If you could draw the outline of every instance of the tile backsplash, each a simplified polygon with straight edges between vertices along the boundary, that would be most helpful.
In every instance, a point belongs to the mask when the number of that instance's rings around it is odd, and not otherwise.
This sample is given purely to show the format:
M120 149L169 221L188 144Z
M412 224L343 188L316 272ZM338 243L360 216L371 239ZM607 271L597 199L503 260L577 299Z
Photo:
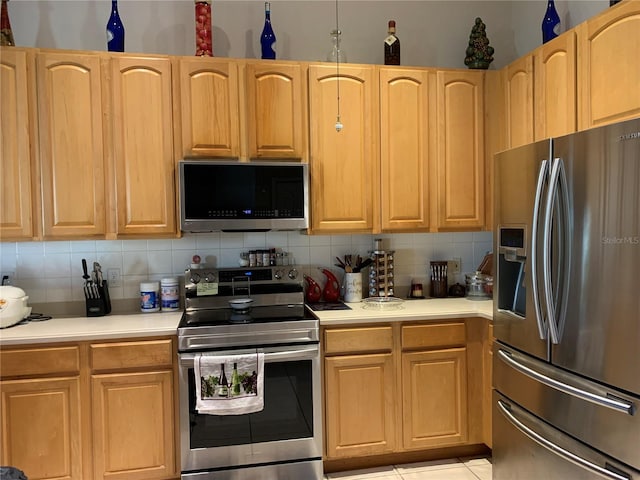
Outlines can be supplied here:
M193 255L197 253L204 262L220 268L237 266L241 251L274 247L288 252L296 264L302 266L307 273L323 282L325 277L317 270L317 266L329 267L338 273L343 273L335 267L335 258L350 254L365 256L373 249L374 239L382 237L385 250L395 250L396 296L406 296L412 278L428 279L428 265L431 260L447 260L457 257L462 259L461 274L449 277L449 283L464 282L464 274L475 270L488 250L492 250L492 232L390 234L382 235L330 235L310 236L297 232L263 232L259 233L224 233L186 234L183 238L171 240L130 240L60 241L0 243L0 272L11 277L10 282L28 292L30 304L45 304L61 302L84 302L81 259L86 258L90 270L94 261L99 262L105 274L111 268L121 269L121 287L109 287L112 300L139 298L139 282L174 276L181 278Z

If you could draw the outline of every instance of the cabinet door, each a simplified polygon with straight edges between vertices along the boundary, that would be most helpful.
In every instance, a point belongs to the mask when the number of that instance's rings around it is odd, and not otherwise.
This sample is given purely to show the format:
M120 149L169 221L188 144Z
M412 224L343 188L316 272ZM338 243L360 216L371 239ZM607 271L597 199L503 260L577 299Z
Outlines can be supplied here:
M3 241L29 239L34 236L33 207L35 198L32 194L32 164L31 139L33 122L30 113L30 107L35 98L35 88L28 71L32 69L32 59L25 50L19 50L13 47L0 49L0 97L2 101L0 112L0 177L0 237Z
M338 77L335 66L325 65L310 65L309 70L310 124L311 209L312 229L315 233L332 232L373 232L379 223L377 217L379 201L379 178L377 133L378 129L377 101L378 91L374 86L374 68L369 66L341 66ZM340 132L336 130L338 107L343 128Z
M381 194L381 227L383 231L406 231L429 230L429 167L430 149L429 134L430 130L429 117L429 72L423 69L419 70L392 68L380 68L380 100Z
M172 131L171 65L168 58L161 58L117 56L112 59L112 71L113 87L112 91L116 205L116 234L120 236L148 234L170 236L176 236L175 188Z
M403 353L402 358L403 437L404 449L412 449L455 445L465 443L468 437L467 418L466 353L465 348L450 348L452 349Z
M371 455L392 452L395 447L395 377L391 353L380 354L342 356L325 358L325 423L326 427L327 457L334 458Z
M298 63L251 62L246 65L246 103L249 159L299 159L308 162L307 141L306 85L303 66Z
M94 472L95 478L105 478L133 480L166 478L176 474L173 398L173 375L171 371L160 372L96 375L92 375L93 447Z
M81 434L80 411L80 387L78 378L49 378L8 381L0 382L1 402L2 435L0 451L0 465L10 465L22 470L29 479L82 479L82 447L86 443Z
M576 50L575 31L571 30L539 47L534 53L535 67L534 81L535 87L535 139L538 140L565 135L576 131L577 127L576 67Z
M435 201L437 208L437 225L439 230L472 230L484 227L484 207L485 183L484 170L483 73L462 71L437 71L437 151Z
M102 79L100 56L91 54L46 52L37 55L37 76L40 144L40 158L42 174L43 233L45 238L78 238L101 237L106 234L105 153L103 138Z
M507 133L508 147L512 148L530 143L534 141L533 82L533 57L529 55L519 59L507 66L504 71L506 76L504 84L506 88L506 107L508 134Z
M579 127L583 129L638 117L640 112L640 69L637 62L640 57L640 1L624 1L590 20L586 21L578 27L579 72L578 79L578 96L581 100L579 115Z
M238 158L240 154L240 126L238 95L238 62L208 58L180 58L179 63L179 77L181 122L177 127L182 133L182 157L202 156L209 157Z

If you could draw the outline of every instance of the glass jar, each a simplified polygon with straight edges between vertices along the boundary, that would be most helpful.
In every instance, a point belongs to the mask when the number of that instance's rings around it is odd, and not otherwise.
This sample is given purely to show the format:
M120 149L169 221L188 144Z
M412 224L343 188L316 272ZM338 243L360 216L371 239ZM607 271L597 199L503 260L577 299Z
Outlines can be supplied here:
M327 57L327 61L335 63L337 62L344 63L347 61L346 54L341 46L341 31L334 28L330 33L332 44L332 49L329 53Z
M195 30L196 56L213 56L212 45L211 3L211 0L194 0L195 6Z

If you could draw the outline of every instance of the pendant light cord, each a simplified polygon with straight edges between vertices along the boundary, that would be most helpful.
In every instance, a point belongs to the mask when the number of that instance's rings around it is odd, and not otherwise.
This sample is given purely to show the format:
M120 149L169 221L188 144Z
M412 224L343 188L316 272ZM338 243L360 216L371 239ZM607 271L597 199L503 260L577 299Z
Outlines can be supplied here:
M339 17L338 0L335 0L335 7L336 29L337 42L336 63L337 87L337 114L336 129L339 133L342 128L342 124L340 120L340 75L339 71L340 57L340 37L341 33L339 27Z

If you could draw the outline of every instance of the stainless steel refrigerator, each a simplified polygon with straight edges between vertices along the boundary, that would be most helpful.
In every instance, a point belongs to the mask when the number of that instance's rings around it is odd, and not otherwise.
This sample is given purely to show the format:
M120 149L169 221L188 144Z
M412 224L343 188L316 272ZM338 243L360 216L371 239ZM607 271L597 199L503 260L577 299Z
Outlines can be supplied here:
M493 480L640 479L640 118L508 150L495 156L495 213L494 252L496 271L494 299L493 412Z

